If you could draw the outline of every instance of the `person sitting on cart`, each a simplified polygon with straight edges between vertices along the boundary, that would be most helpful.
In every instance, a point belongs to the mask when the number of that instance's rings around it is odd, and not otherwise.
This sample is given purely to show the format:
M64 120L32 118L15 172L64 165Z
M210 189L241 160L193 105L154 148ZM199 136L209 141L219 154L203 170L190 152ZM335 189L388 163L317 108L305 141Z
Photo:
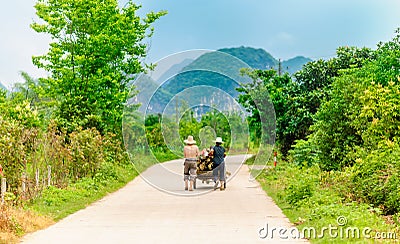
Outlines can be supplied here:
M225 149L222 145L223 142L221 137L217 137L215 141L215 145L212 149L210 153L213 155L213 165L214 163L213 175L215 184L214 186L214 190L216 190L218 186L218 180L219 178L220 187L220 191L225 190L225 163L224 159L226 156Z
M196 142L193 138L193 136L188 136L187 140L184 140L186 146L184 146L184 150L183 151L185 160L184 163L184 172L185 190L193 191L193 187L194 181L196 177L197 165L197 158L199 155L199 149L196 145L195 146ZM188 189L188 181L190 181L190 185Z

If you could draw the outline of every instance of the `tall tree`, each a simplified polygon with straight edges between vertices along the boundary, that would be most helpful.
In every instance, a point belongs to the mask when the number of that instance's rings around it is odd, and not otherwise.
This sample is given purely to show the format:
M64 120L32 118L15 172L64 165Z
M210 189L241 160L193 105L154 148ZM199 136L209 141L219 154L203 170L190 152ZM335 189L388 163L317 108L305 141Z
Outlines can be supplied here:
M141 7L130 1L122 8L118 7L118 0L38 0L35 6L37 15L43 22L35 22L31 26L36 32L49 34L52 39L48 53L44 55L33 57L33 62L37 67L42 68L49 72L49 77L38 80L45 89L45 93L58 101L56 116L61 124L70 131L79 126L84 128L95 127L100 131L110 131L120 133L122 120L123 106L129 93L129 82L136 74L144 71L151 66L141 62L147 53L147 46L143 41L146 37L150 37L154 31L150 25L167 12L163 11L155 13L151 12L141 19L136 12Z
M374 59L365 59L362 66L354 66L350 69L343 70L330 86L328 97L321 105L315 116L316 121L311 128L313 141L310 143L315 145L319 151L317 155L320 160L322 168L326 170L336 170L353 164L359 156L359 151L369 152L373 150L380 150L381 144L397 144L399 136L398 129L400 119L398 114L400 74L400 66L398 61L400 57L400 29L397 29L395 38L385 43L380 43L377 49L373 54Z
M345 69L362 67L368 61L375 59L375 52L368 48L344 47L337 48L337 57L327 60L319 60L310 62L304 65L302 69L293 75L293 79L287 73L282 75L277 74L275 70L248 70L244 73L252 78L254 82L249 83L238 89L242 93L239 97L239 101L252 114L249 118L249 123L253 138L252 139L260 137L261 120L260 119L260 110L264 109L263 106L255 106L255 100L266 100L271 99L275 109L276 119L276 141L283 156L286 156L297 140L306 139L311 134L310 127L314 122L315 115L319 109L321 104L328 96L328 91L334 79L340 75Z

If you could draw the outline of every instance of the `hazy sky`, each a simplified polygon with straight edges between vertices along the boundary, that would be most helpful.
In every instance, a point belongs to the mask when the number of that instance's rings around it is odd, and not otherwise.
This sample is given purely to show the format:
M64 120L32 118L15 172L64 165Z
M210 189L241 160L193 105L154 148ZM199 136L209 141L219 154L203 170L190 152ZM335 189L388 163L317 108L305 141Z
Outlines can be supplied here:
M301 55L315 59L332 57L337 47L344 45L375 48L378 42L390 40L394 35L394 30L400 26L400 0L241 0L137 0L142 6L141 15L150 11L166 10L170 13L156 22L154 36L147 42L151 45L147 61L154 62L172 53L193 49L216 49L227 47L249 46L264 49L277 58L286 59L296 56ZM36 78L46 74L34 67L31 61L31 56L45 53L48 47L49 38L30 29L29 25L36 18L34 6L35 0L12 0L3 2L0 11L0 82L10 88L12 83L24 81L18 73L24 71ZM122 6L126 0L120 0Z

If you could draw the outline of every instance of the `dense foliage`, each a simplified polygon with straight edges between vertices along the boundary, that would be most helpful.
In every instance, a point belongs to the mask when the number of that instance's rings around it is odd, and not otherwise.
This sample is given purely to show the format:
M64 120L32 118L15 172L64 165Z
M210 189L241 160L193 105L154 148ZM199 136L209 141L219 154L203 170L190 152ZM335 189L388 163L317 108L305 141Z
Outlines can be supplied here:
M151 114L146 117L145 124L145 128L148 145L153 153L161 162L166 153L175 158L179 157L183 157L183 141L190 135L192 135L201 149L208 148L214 145L216 136L222 137L224 142L224 147L228 150L232 150L236 152L247 152L249 145L247 134L247 125L244 120L243 116L237 113L220 112L212 110L203 114L199 117L195 119L193 109L184 110L178 122L174 118L164 117L160 114ZM178 132L176 138L170 138L174 135L174 131Z
M400 151L400 28L392 40L378 44L376 49L349 47L339 47L334 58L309 62L292 76L276 70L277 61L261 50L254 51L252 57L247 57L248 48L220 50L244 60L259 69L242 70L253 81L240 87L233 78L217 72L203 71L200 76L198 71L188 72L176 77L165 84L157 101L168 102L170 97L189 86L206 85L208 80L237 99L251 113L247 118L249 129L241 114L211 110L197 118L192 109L183 106L173 119L152 113L146 117L143 125L138 123L140 116L134 106L124 111L133 115L122 125L123 108L130 93L129 81L150 67L141 60L146 56L147 46L142 41L153 33L151 25L166 12L150 13L144 18L139 18L136 13L140 7L130 1L121 9L116 0L101 1L97 0L39 0L35 6L40 22L32 24L33 30L52 36L49 53L32 58L35 65L49 72L49 77L34 80L24 72L25 83L16 85L10 93L0 89L0 160L8 185L7 201L18 204L23 200L35 199L48 178L47 171L51 167L51 186L42 192L47 205L52 205L60 189L72 184L87 187L99 187L96 183L119 178L115 165L125 167L130 160L121 141L121 128L126 134L124 138L135 142L132 152L140 154L150 149L160 161L181 156L183 140L192 134L202 149L211 146L216 136L222 137L227 149L247 149L250 141L255 145L275 139L284 158L291 162L283 189L284 201L292 206L315 208L309 215L310 219L341 212L334 204L362 202L362 207L389 215L400 216L400 166L399 161ZM190 69L196 65L238 69L211 58L216 53L208 53L186 67ZM323 190L331 187L336 188L333 199L323 194ZM278 178L277 171L271 171L261 176ZM168 134L178 131L178 136L171 139ZM27 191L22 193L22 182L26 183Z
M343 197L351 201L362 201L381 208L384 214L394 214L400 211L400 195L398 189L398 176L400 168L397 161L399 155L400 101L400 28L393 39L385 43L379 43L376 50L366 48L346 47L338 47L336 57L328 60L319 60L308 63L291 78L284 75L280 76L270 70L253 70L246 73L256 81L245 90L241 90L240 102L249 108L252 113L250 127L256 132L260 122L259 117L260 109L249 105L252 100L251 94L260 94L269 95L275 107L277 128L277 144L284 157L301 167L318 167L324 171L337 171L346 176L341 181ZM307 189L300 189L303 195L307 195ZM292 202L298 197L294 195L288 202Z
M35 6L38 17L44 22L31 24L32 28L37 32L49 34L53 41L50 45L49 52L44 55L33 57L33 62L37 67L42 68L50 73L49 77L40 79L43 94L56 100L56 111L58 122L70 132L79 127L88 128L94 127L101 132L108 131L116 133L120 133L122 121L123 106L129 93L129 82L135 74L145 71L146 66L141 61L146 55L147 45L143 43L143 39L152 35L151 24L166 12L150 13L144 18L139 18L135 12L140 8L130 0L121 10L118 6L118 0L101 1L97 0L84 1L66 0L39 0Z
M238 90L242 92L239 98L239 102L248 107L252 115L251 121L255 128L260 127L256 124L261 122L257 115L262 108L253 107L248 104L258 96L264 97L269 96L274 105L275 109L277 126L277 143L282 153L286 156L288 152L294 144L296 140L304 139L311 133L310 127L314 122L315 115L324 99L328 97L328 91L333 80L340 74L340 70L362 66L363 62L373 59L374 55L373 51L367 48L341 47L337 51L337 57L329 60L319 60L310 62L304 65L302 69L295 73L292 78L287 73L280 75L274 70L247 70L245 73L255 81L242 87L245 87Z
M295 226L312 243L394 243L398 237L400 232L399 226L400 222L399 215L386 216L382 217L383 210L366 202L354 201L348 198L348 184L343 184L351 179L346 178L349 172L334 171L330 172L322 171L317 164L307 167L299 167L291 163L280 162L276 167L264 170L258 178L263 188ZM343 235L338 236L336 232L322 234L328 225L337 230L343 229ZM367 183L366 179L362 177L368 185L376 184L380 176L376 176L373 181ZM359 235L346 231L347 228L359 229ZM366 227L372 231L366 233L361 233ZM379 237L379 232L386 232L385 237ZM339 224L338 220L345 220L345 224ZM374 196L381 196L376 190ZM364 194L371 196L373 194Z
M49 77L34 80L25 72L20 73L26 81L21 84L15 84L11 92L0 91L0 160L8 185L8 191L13 195L16 202L22 199L35 198L49 178L48 171L51 167L51 184L61 188L85 178L97 178L100 173L104 176L104 168L112 169L114 166L126 164L130 161L122 144L121 135L123 107L130 89L128 83L136 74L144 71L149 67L141 61L146 56L147 46L142 41L153 33L151 24L166 12L150 13L141 19L135 12L141 7L130 1L122 8L118 8L118 0L103 1L39 0L35 6L38 17L42 20L31 25L35 31L48 34L52 37L48 53L41 56L33 57L33 63L49 72ZM21 191L22 182L25 182L26 192ZM104 177L112 176L112 170L108 170L109 174Z

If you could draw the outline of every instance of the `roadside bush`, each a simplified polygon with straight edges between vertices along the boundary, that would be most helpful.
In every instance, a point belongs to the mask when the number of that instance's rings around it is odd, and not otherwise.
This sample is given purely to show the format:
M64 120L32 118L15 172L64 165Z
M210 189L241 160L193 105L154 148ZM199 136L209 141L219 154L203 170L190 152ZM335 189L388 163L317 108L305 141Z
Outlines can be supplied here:
M257 178L263 188L268 194L282 210L298 230L314 228L316 232L303 232L312 243L372 243L377 240L362 237L358 238L335 238L330 235L315 236L324 232L329 225L333 228L357 228L361 230L365 228L371 229L371 238L375 233L384 231L399 234L399 227L392 223L398 223L398 214L392 217L382 216L383 211L379 208L366 203L354 201L343 196L351 194L353 185L352 180L353 172L351 166L342 171L324 171L320 169L315 165L311 167L299 167L287 162L282 162L275 168L268 168L261 173ZM344 220L346 225L339 225L339 220ZM394 240L388 240L389 243Z
M31 151L31 147L35 140L37 136L37 130L34 128L29 129L24 127L17 121L10 119L3 118L0 114L0 163L2 166L4 171L4 175L7 179L8 184L11 189L15 189L18 187L22 174L26 167Z
M108 161L103 163L102 163L100 167L95 174L93 178L95 182L96 182L106 185L108 180L118 180L118 175L116 169L116 168L113 163L112 163Z
M111 133L108 133L103 136L103 149L104 159L105 161L110 162L114 164L126 164L130 163L130 161L122 142L122 138L119 136L115 134Z
M312 186L308 183L304 184L304 182L301 182L301 184L292 184L288 186L285 190L286 196L286 200L289 204L294 205L295 205L300 201L309 198L312 194Z
M286 167L290 171L292 176L288 181L284 191L285 197L285 201L289 203L290 205L294 206L298 206L300 202L305 200L309 198L314 194L315 190L318 185L318 174L320 171L318 167L319 166L315 166L307 168L301 168L297 166L291 166L290 168Z
M78 130L69 134L69 138L70 142L68 146L71 156L71 162L69 166L69 171L71 176L73 180L77 180L84 177L93 177L104 161L103 143L103 139L99 132L93 128L92 129Z
M52 182L55 186L60 187L64 187L68 185L69 181L69 163L71 160L71 156L70 152L67 147L66 135L64 132L57 130L57 125L55 121L50 121L47 130L42 138L40 143L41 147L38 153L43 160L42 165L50 165L52 168Z
M384 214L394 214L400 212L400 191L399 187L400 183L400 162L397 161L400 157L400 146L397 144L389 148L360 153L361 154L353 168L353 174L351 179L353 184L348 190L353 193L355 198L367 203L372 204L373 206L381 208Z
M117 179L117 174L113 168L115 164L129 164L129 159L122 146L121 140L116 135L112 134L101 135L96 129L77 130L67 135L66 133L61 130L55 121L49 121L47 128L43 129L39 127L35 127L33 123L25 123L26 121L34 118L35 115L31 110L32 116L28 116L29 111L29 107L24 107L16 110L24 112L23 121L18 121L10 117L0 116L0 163L3 167L4 175L7 179L8 191L14 194L17 198L16 203L22 199L21 185L24 176L26 184L26 191L23 197L25 199L31 199L36 197L44 187L43 183L48 181L47 174L48 166L51 166L51 184L58 187L66 187L70 182L74 182L85 177L95 177L99 181L104 181L108 179ZM39 182L40 186L36 188L35 179L35 175L37 171L39 174ZM15 112L12 116L19 117Z
M295 164L299 166L310 166L318 164L319 160L318 159L318 149L312 141L311 137L309 137L308 140L297 140L293 146L292 144L293 149L289 151L289 160L290 160Z

